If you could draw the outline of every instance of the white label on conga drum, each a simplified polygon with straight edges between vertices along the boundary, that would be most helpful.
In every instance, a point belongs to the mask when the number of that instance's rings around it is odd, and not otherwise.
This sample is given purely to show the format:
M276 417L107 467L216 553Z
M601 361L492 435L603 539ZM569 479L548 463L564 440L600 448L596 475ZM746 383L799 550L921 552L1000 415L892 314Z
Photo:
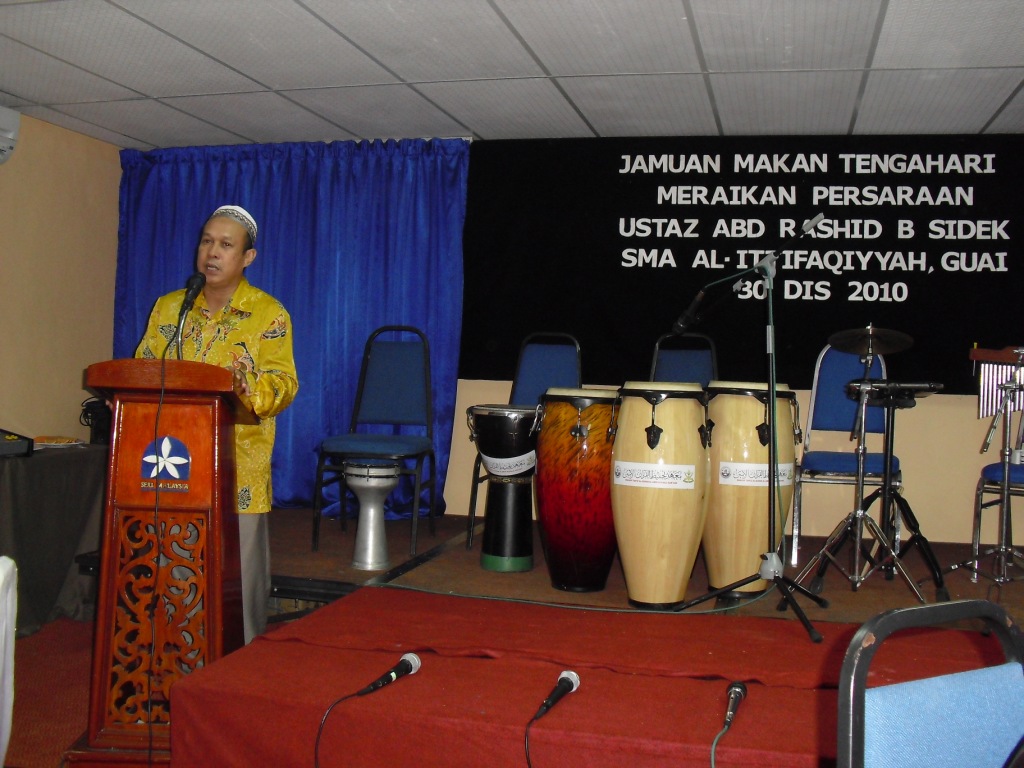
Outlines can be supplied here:
M767 487L769 476L769 464L729 462L723 461L719 465L717 479L718 485L749 486ZM779 464L778 471L778 485L783 486L792 485L794 480L794 463Z
M640 487L670 489L682 489L691 490L695 488L696 470L695 465L658 464L622 461L615 461L613 471L613 482L617 485Z
M501 477L517 475L534 469L536 465L536 451L532 451L521 456L506 458L495 458L481 454L481 460L488 473Z

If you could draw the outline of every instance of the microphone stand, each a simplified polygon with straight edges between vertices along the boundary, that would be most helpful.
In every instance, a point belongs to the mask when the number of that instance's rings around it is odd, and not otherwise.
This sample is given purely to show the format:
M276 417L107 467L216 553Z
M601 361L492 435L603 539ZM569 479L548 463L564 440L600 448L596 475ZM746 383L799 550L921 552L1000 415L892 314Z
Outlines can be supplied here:
M762 563L758 572L736 582L714 590L696 599L678 604L673 610L680 611L713 598L733 592L740 587L762 580L770 581L778 588L783 598L783 603L791 607L813 642L820 643L823 637L813 626L796 600L794 593L799 593L823 608L828 607L828 601L813 593L784 574L784 568L778 549L776 525L778 482L778 438L776 412L777 402L777 390L773 298L773 286L777 253L772 251L753 267L729 278L741 277L747 274L759 273L765 282L767 318L766 327L766 343L768 378L768 401L766 410L769 440L768 497L768 550L761 555ZM814 229L823 217L821 213L803 224L802 232L782 247L785 248Z

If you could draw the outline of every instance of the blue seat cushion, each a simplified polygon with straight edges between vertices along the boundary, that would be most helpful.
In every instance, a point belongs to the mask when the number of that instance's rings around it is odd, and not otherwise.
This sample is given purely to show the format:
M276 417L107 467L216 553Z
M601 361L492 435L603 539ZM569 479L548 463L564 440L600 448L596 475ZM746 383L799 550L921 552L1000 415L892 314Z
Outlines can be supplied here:
M425 436L407 435L384 435L359 433L334 436L324 439L321 444L321 451L326 454L372 458L396 458L428 453L432 451L432 441Z
M819 451L808 451L803 454L800 465L804 472L856 475L857 469L857 453L847 452ZM884 455L880 453L866 453L865 458L865 472L869 475L882 475L884 466ZM892 464L892 471L897 474L900 469L899 458L893 455Z
M1003 477L1003 467L1001 462L989 464L982 469L982 478L988 482L1002 483ZM1009 467L1010 474L1009 478L1011 484L1024 484L1024 465L1018 464L1011 464Z

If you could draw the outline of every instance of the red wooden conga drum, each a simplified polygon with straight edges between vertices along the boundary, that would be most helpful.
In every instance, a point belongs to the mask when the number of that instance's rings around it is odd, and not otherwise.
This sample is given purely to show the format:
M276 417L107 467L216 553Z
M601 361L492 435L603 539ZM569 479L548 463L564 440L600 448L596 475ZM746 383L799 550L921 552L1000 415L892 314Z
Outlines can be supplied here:
M768 483L769 479L768 386L764 383L710 381L707 388L710 437L711 478L708 489L708 511L703 534L704 555L711 589L719 589L756 574L769 547ZM776 410L778 446L778 475L776 505L776 542L782 542L785 521L793 498L796 428L799 422L795 393L783 385L777 385ZM758 579L733 591L743 594L765 591L766 580Z
M549 388L541 399L540 429L537 438L537 463L535 481L537 511L552 587L575 592L590 592L604 589L617 550L609 487L613 421L617 390Z
M620 390L621 399L612 453L612 505L618 548L630 602L641 607L668 608L684 599L703 531L705 515L705 493L708 477L708 454L705 445L705 405L703 389L696 383L628 382Z

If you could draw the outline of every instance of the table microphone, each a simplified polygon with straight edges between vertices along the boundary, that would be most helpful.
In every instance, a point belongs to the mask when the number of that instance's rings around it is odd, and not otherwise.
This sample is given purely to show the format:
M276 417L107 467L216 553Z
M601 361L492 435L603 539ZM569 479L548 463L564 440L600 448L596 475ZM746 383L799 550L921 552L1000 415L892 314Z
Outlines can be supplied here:
M576 691L580 684L580 678L576 672L569 670L561 672L556 685L552 691L542 704L534 716L533 720L537 720L545 714L563 697L567 694Z
M399 678L404 676L413 674L418 671L421 665L421 661L417 654L413 653L407 653L402 656L400 660L392 669L369 685L358 691L356 695L362 696L373 692L393 682Z
M728 701L724 723L724 727L728 728L731 724L738 709L740 702L745 698L747 691L746 686L741 682L736 681L731 683L727 691Z

